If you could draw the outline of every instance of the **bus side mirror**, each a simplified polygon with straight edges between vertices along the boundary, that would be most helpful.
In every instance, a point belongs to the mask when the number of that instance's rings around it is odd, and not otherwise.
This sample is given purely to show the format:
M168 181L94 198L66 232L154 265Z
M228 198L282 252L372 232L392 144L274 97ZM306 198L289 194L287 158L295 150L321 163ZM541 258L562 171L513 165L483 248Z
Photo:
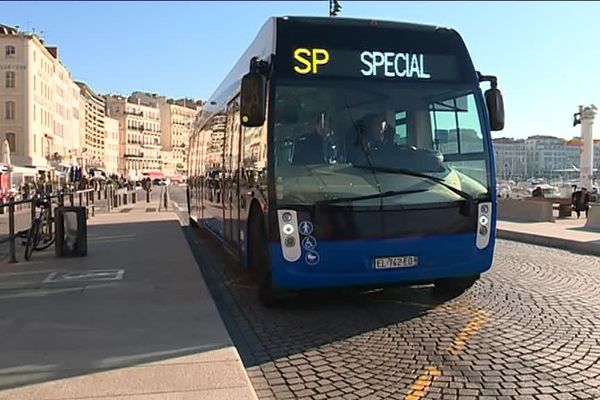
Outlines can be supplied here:
M501 131L504 127L504 123L505 117L503 99L500 89L493 87L485 92L485 98L489 116L491 129L493 131Z
M265 76L257 71L252 71L243 76L241 84L240 110L241 116L241 122L243 126L250 127L255 127L262 126L265 120L266 108L266 80Z

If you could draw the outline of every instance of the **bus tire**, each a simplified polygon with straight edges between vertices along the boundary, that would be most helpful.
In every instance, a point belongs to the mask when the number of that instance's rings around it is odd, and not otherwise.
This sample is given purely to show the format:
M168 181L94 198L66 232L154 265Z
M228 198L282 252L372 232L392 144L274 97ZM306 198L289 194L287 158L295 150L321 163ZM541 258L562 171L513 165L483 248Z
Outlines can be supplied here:
M479 275L466 277L442 279L434 282L434 289L438 294L457 296L463 293L467 290L474 285L479 278Z
M250 266L255 272L258 282L258 298L262 305L266 307L276 307L282 304L284 296L284 292L274 286L272 282L272 276L269 264L269 260L267 248L268 241L267 240L266 231L262 214L258 211L257 207L253 207L251 214L249 227L250 237L249 242L250 260Z

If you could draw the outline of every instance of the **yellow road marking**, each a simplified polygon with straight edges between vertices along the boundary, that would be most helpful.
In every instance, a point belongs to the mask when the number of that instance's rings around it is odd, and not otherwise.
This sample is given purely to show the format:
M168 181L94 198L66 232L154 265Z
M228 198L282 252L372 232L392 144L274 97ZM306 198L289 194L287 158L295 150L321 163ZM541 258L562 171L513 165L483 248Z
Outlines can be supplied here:
M461 330L461 331L455 338L453 342L447 350L451 355L456 355L462 350L463 350L467 342L472 335L476 333L487 320L488 318L488 313L483 311L479 311L467 326Z
M406 400L418 400L426 396L428 392L431 385L435 379L441 375L441 371L437 367L433 366L428 366L423 374L414 382L409 391L404 398Z
M459 312L466 312L474 315L471 321L467 324L455 338L453 342L447 350L451 355L455 355L463 350L471 336L474 335L489 318L489 313L485 311L469 306L453 305L446 304L435 307L434 309ZM440 368L433 366L428 366L425 371L413 384L410 388L408 393L405 395L404 400L420 400L428 394L431 385L436 378L442 374Z

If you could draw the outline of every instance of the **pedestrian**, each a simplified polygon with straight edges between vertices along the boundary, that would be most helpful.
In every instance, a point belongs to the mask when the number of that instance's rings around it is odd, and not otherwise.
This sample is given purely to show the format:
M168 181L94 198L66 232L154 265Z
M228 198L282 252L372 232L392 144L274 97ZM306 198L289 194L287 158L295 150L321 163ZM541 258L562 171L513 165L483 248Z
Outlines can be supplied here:
M581 190L575 191L572 195L571 203L577 215L577 218L580 218L581 211L585 211L585 216L587 219L589 207L590 196L586 188L582 186Z

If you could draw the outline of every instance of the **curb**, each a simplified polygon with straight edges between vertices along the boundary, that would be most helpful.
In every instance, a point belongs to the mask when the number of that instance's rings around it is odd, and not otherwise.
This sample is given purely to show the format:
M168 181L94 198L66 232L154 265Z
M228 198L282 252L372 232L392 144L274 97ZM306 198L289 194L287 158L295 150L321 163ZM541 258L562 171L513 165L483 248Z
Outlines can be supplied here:
M182 227L182 231L188 243L190 250L203 277L212 299L230 338L230 340L238 355L238 360L241 364L247 380L247 384L255 398L258 399L254 386L248 374L247 368L258 364L253 356L249 357L249 353L252 354L251 348L247 340L247 335L239 326L235 317L230 310L237 311L237 305L232 297L228 296L227 290L219 273L218 266L208 251L200 245L195 235L199 228L190 226Z
M600 244L574 241L560 238L535 235L528 233L518 232L507 230L497 229L497 238L502 239L515 241L537 245L559 249L587 255L600 256Z

